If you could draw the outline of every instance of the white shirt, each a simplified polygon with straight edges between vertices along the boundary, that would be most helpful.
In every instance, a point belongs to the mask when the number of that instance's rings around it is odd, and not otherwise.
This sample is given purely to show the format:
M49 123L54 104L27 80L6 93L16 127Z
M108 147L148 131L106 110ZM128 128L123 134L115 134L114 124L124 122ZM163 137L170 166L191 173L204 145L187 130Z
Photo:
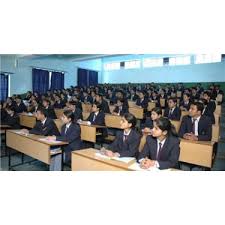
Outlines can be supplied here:
M174 111L175 107L169 110L169 115L172 115L173 111Z
M195 131L194 135L197 136L198 136L198 124L201 117L200 115L197 119L196 117L195 124ZM193 124L194 120L192 117L192 122Z
M66 133L69 128L71 124L71 122L68 124L66 124L65 133Z
M123 135L125 136L129 136L129 135L131 131L131 128L128 132L127 134L124 129ZM125 139L125 137L122 138Z
M45 120L41 122L43 125L44 125L47 119L46 117Z

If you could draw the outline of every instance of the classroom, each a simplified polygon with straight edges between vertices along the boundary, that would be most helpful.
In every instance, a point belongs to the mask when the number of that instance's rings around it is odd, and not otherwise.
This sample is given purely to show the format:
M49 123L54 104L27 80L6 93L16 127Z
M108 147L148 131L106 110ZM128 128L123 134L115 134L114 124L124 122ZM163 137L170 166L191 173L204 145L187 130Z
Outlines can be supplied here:
M225 54L26 54L0 54L1 68L1 165L0 170L7 171L157 171L165 170L174 171L225 171L225 110L224 103L225 81Z

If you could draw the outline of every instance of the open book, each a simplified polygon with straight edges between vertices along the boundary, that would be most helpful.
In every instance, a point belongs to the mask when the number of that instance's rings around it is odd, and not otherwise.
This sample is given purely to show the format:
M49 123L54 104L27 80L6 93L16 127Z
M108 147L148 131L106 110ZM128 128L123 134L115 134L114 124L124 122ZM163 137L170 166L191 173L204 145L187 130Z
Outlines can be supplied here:
M62 142L61 141L49 140L46 138L41 138L38 140L43 141L49 143L57 144Z
M129 166L129 170L130 169L137 171L159 171L161 170L155 167L151 167L147 169L143 169L141 168L139 163L136 162L134 163L133 164Z

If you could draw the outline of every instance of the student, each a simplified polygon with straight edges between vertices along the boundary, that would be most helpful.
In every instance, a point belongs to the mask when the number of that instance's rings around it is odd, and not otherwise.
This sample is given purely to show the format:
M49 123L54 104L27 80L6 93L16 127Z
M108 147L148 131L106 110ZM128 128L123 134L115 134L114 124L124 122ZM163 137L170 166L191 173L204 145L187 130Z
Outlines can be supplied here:
M151 133L151 131L153 128L153 122L161 117L162 117L162 109L158 107L154 107L156 108L153 108L151 112L151 116L146 118L145 122L142 127L143 128L143 132L147 133Z
M92 112L89 116L87 120L88 122L89 120L89 123L93 125L97 125L104 126L105 124L105 115L101 110L101 103L96 102L96 104L95 102L92 106Z
M203 103L199 102L193 102L191 105L189 112L189 115L183 117L180 128L179 132L179 136L182 138L189 140L200 141L211 141L212 135L212 124L210 118L206 116L202 115L202 110L203 112L204 107Z
M33 99L31 103L31 105L28 110L28 112L32 113L36 113L39 106L37 100L35 99Z
M55 98L54 108L61 109L65 107L65 102L61 100L61 99L57 94Z
M57 127L55 123L52 119L47 117L48 113L45 108L39 108L37 111L36 115L37 121L33 129L29 130L25 129L22 130L23 133L27 133L47 136L51 136L53 135L58 136L60 135Z
M15 113L15 109L14 106L9 106L5 109L7 113L7 115L4 121L3 120L3 124L8 125L13 129L20 129L20 119L16 112Z
M70 111L71 109L74 115L74 121L72 122L77 122L79 120L83 120L83 117L81 109L76 107L76 102L72 101L71 101L67 104L68 106L68 108Z
M183 96L183 100L180 104L180 109L183 111L189 111L191 103L190 98L190 94L188 93L184 93Z
M139 93L139 97L136 102L136 105L139 106L144 109L144 112L146 112L148 107L148 100L145 96L145 95L144 91L140 91Z
M0 111L1 115L0 113L1 123L2 123L6 120L7 116L7 112L6 111L4 107L3 109L3 103L1 100L0 105Z
M48 118L55 119L57 118L53 107L50 105L50 101L48 99L44 99L42 102L44 108L46 109L47 115Z
M151 167L155 167L161 169L165 169L172 168L176 167L178 162L180 151L180 141L175 130L175 128L171 123L169 119L162 117L158 118L160 119L155 120L154 125L154 127L152 131L152 136L148 136L146 140L146 143L142 151L139 153L138 160L140 163L140 167L144 169L147 169Z
M92 104L93 102L93 100L91 96L89 95L88 95L87 91L84 91L83 94L82 98L81 96L81 101L86 104L87 103Z
M173 98L169 98L168 103L168 108L166 108L164 113L164 117L166 117L171 120L174 120L179 121L181 116L181 112L179 108L178 106L177 108L177 99Z
M136 157L138 152L138 149L140 141L140 136L134 129L134 128L136 124L136 120L135 116L129 113L125 113L121 121L121 127L122 131L118 131L116 135L116 137L114 141L108 148L109 149L102 148L101 151L104 154L110 157Z
M16 97L16 104L14 106L16 114L17 113L27 112L27 109L25 105L22 101L21 97L19 95L17 96Z
M199 100L200 96L200 94L198 93L196 88L194 86L192 89L191 101L194 102Z
M110 113L110 111L109 106L107 101L102 98L104 97L100 94L96 94L96 102L100 103L101 104L101 108L102 112L106 113Z
M206 101L206 107L204 109L202 114L209 117L211 120L212 124L215 124L215 118L214 113L216 108L216 104L215 101L211 100L211 93L209 91L205 91L203 95L203 99Z
M71 160L71 152L75 150L78 150L82 148L81 135L81 130L79 125L73 122L75 120L74 115L74 113L70 110L65 110L61 119L62 119L64 125L62 126L61 130L61 134L57 136L50 136L49 135L48 140L69 142L68 143L70 144L61 147L64 153L64 162L69 163ZM50 170L61 170L61 160L62 154L55 155L57 156L52 157L52 161L50 166Z
M122 116L126 113L128 113L128 108L124 106L124 100L122 99L117 99L117 103L115 109L113 110L113 114L116 115Z

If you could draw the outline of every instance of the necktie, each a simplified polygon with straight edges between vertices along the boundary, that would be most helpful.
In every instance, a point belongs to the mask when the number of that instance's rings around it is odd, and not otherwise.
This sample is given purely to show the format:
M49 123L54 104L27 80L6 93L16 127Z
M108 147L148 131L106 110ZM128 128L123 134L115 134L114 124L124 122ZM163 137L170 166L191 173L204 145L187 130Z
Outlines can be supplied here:
M65 131L65 135L67 133L68 127L66 125Z
M169 114L169 118L172 114L172 109L170 109Z
M94 122L96 118L96 114L94 114L93 121Z
M127 140L128 136L129 135L124 135L123 138L124 143L126 140Z
M195 134L195 123L196 119L193 119L192 126L192 133Z
M160 157L160 155L162 148L162 144L163 143L159 142L159 150L157 152L156 159L157 161Z

